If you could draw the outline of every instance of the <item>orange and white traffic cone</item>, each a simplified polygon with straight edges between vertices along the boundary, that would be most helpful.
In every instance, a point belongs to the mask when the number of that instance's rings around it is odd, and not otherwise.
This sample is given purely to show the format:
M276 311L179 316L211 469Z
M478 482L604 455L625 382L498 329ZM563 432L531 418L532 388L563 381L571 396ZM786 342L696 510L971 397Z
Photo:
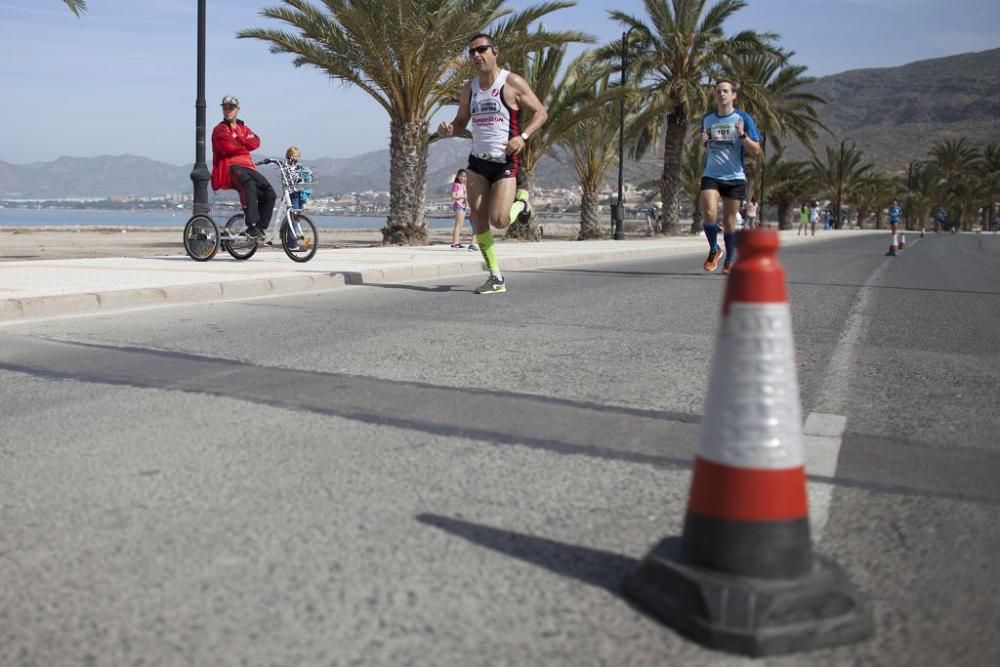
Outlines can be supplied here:
M872 613L838 564L813 554L809 525L800 400L784 271L777 261L778 235L774 231L754 229L742 233L738 257L727 283L720 330L716 345L682 538L669 537L656 545L624 582L627 597L687 637L715 649L750 655L785 653L862 640L873 633Z
M891 243L889 249L885 254L887 256L895 256L897 253L898 245L897 234L893 233L891 239Z

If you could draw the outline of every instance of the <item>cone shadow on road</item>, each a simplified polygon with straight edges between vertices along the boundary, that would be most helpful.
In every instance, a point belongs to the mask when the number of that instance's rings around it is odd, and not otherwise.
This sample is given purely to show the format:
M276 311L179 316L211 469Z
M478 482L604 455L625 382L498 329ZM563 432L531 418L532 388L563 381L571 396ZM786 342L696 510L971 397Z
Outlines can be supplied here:
M588 585L603 589L624 600L620 583L622 578L638 566L639 560L615 553L561 542L549 539L474 523L462 519L424 513L416 516L418 521L498 552L544 568L558 575L575 579Z

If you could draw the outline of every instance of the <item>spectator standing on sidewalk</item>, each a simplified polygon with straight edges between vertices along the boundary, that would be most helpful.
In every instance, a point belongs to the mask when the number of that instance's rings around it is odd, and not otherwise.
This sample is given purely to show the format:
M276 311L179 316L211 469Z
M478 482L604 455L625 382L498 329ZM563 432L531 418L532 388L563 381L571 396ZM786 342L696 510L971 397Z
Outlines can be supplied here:
M466 186L467 175L465 169L459 169L454 178L450 193L454 218L454 222L451 241L451 248L456 249L460 249L464 247L460 242L462 229L468 208Z
M755 194L746 205L746 228L751 229L757 226L758 206Z
M807 227L809 220L809 211L806 204L802 204L799 214L799 226L797 232L797 236L807 233Z

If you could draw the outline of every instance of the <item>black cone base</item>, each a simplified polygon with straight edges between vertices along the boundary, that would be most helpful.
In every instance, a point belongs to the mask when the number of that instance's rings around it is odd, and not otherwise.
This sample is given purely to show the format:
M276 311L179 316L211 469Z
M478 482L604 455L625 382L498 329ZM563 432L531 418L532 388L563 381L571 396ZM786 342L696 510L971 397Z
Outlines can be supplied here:
M686 637L712 649L752 656L760 656L795 652L860 641L871 636L875 630L871 612L843 570L834 562L815 556L812 570L799 578L784 580L745 578L708 570L682 561L680 538L668 538L656 545L624 582L624 592L630 600Z

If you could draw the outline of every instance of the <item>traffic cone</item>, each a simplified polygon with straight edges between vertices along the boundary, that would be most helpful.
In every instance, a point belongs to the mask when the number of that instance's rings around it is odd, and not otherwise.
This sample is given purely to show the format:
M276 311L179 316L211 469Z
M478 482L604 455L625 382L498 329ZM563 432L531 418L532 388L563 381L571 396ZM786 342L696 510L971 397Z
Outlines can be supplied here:
M906 244L905 232L901 232L899 238L898 250L902 251L904 248Z
M898 247L897 238L897 234L893 233L891 237L891 242L890 247L885 256L896 256Z
M668 537L657 544L623 583L627 597L683 635L713 649L755 656L791 652L858 641L873 634L872 612L838 564L813 554L809 529L800 401L784 273L777 260L778 235L775 231L756 229L741 233L739 259L727 281L720 331L717 340L682 537Z

